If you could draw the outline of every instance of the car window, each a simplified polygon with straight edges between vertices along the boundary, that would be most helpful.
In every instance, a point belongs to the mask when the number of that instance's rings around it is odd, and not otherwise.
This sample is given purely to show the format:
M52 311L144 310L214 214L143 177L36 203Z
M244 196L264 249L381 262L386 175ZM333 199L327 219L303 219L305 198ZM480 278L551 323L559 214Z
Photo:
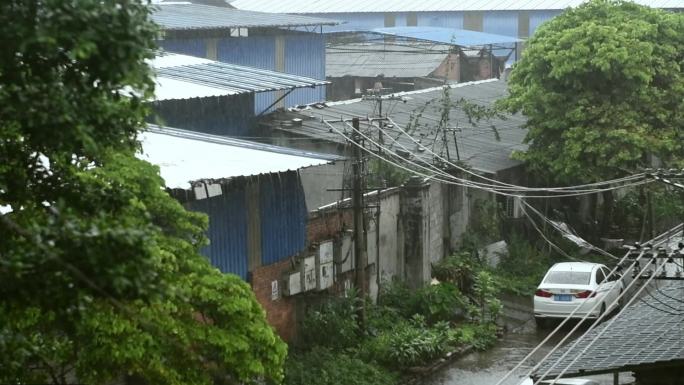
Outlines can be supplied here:
M603 282L605 278L605 274L602 268L598 268L596 272L596 283L599 284Z
M585 285L590 283L591 276L590 272L559 271L558 271L553 271L549 273L543 283L556 284L568 284Z

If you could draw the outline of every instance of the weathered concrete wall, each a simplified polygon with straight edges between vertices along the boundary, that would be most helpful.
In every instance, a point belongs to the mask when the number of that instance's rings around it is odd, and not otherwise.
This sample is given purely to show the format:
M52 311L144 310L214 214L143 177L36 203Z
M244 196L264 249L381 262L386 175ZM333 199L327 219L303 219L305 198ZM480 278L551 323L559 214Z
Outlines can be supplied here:
M449 232L449 245L451 250L456 250L461 244L462 236L467 229L471 213L470 206L467 204L468 200L468 190L464 187L452 185L448 187L448 194L447 198L448 204L447 210L448 214Z
M414 177L410 179L404 187L404 193L402 196L402 221L404 232L404 241L405 271L404 278L409 285L413 287L418 287L428 280L430 275L430 258L426 258L429 240L428 234L426 229L428 221L425 218L425 213L424 204L427 205L426 197L429 197L429 185L425 184L421 178Z
M447 248L444 241L448 236L448 223L445 219L445 204L444 194L448 192L448 186L437 182L431 182L428 189L426 191L424 209L424 218L426 222L426 256L430 263L435 263L442 259L448 252Z
M323 165L304 168L299 171L301 183L304 191L306 204L309 211L311 211L327 204L333 203L341 199L341 191L330 191L331 189L338 190L343 188L343 180L345 165L345 161L338 161L334 163Z
M400 217L401 213L401 201L400 190L390 195L383 196L378 200L368 199L366 203L377 205L369 221L367 237L367 247L368 263L373 266L369 283L369 290L372 300L377 299L378 291L383 282L389 281L396 277L402 279L404 270L403 240Z

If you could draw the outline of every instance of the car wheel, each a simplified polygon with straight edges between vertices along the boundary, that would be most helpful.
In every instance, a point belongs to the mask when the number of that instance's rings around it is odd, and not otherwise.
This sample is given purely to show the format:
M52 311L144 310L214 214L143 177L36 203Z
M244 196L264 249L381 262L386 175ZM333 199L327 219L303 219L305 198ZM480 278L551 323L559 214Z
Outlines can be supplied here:
M539 317L534 317L536 325L538 328L545 329L549 327L549 320L545 318Z
M599 314L598 313L597 322L599 321L599 320L604 314L606 310L606 306L605 303L606 302L602 303Z

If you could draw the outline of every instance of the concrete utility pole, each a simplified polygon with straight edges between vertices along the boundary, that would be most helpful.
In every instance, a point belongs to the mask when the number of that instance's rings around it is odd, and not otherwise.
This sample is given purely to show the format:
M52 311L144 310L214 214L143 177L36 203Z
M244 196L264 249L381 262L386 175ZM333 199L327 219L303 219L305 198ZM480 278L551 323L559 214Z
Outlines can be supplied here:
M365 308L365 300L368 290L367 291L366 269L367 265L366 244L366 233L364 211L363 197L365 188L362 173L362 164L361 137L358 132L360 125L358 117L352 120L352 126L356 131L352 134L351 138L354 143L353 148L353 188L352 197L354 232L354 246L356 281L356 286L359 292L360 302L357 314L359 324L364 328L366 319Z

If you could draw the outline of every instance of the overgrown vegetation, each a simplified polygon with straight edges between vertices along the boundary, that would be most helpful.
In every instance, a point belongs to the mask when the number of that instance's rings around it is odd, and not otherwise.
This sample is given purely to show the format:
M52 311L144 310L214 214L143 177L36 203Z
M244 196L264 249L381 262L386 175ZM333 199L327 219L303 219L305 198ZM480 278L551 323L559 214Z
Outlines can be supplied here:
M386 188L399 186L405 183L412 174L405 170L389 163L376 158L368 160L368 175L367 182L368 188Z
M443 282L414 289L399 281L386 282L381 288L377 304L366 303L367 321L363 330L356 321L356 310L361 301L352 290L344 298L334 298L309 310L302 324L303 351L294 352L287 365L286 384L299 384L309 378L317 378L312 373L320 373L324 384L374 384L395 383L399 375L408 373L413 368L428 365L451 351L466 347L486 349L496 341L496 321L501 309L501 304L497 298L498 288L492 275L478 266L475 262L465 260L468 254L445 259L433 269L444 277ZM345 374L346 368L329 369L321 356L331 359L338 359L344 364L358 362L364 362L363 371L368 371L367 377ZM308 364L310 373L304 373L304 363Z
M663 232L679 223L684 215L684 192L680 190L660 184L652 184L637 190L631 190L623 196L616 200L613 223L620 223L618 237L639 240L644 240L652 237L651 232L658 234Z
M336 351L323 347L315 346L309 351L292 355L286 360L285 385L302 385L306 384L327 385L391 385L397 383L398 375L371 362L365 361L357 357L352 353L347 353L343 351Z

